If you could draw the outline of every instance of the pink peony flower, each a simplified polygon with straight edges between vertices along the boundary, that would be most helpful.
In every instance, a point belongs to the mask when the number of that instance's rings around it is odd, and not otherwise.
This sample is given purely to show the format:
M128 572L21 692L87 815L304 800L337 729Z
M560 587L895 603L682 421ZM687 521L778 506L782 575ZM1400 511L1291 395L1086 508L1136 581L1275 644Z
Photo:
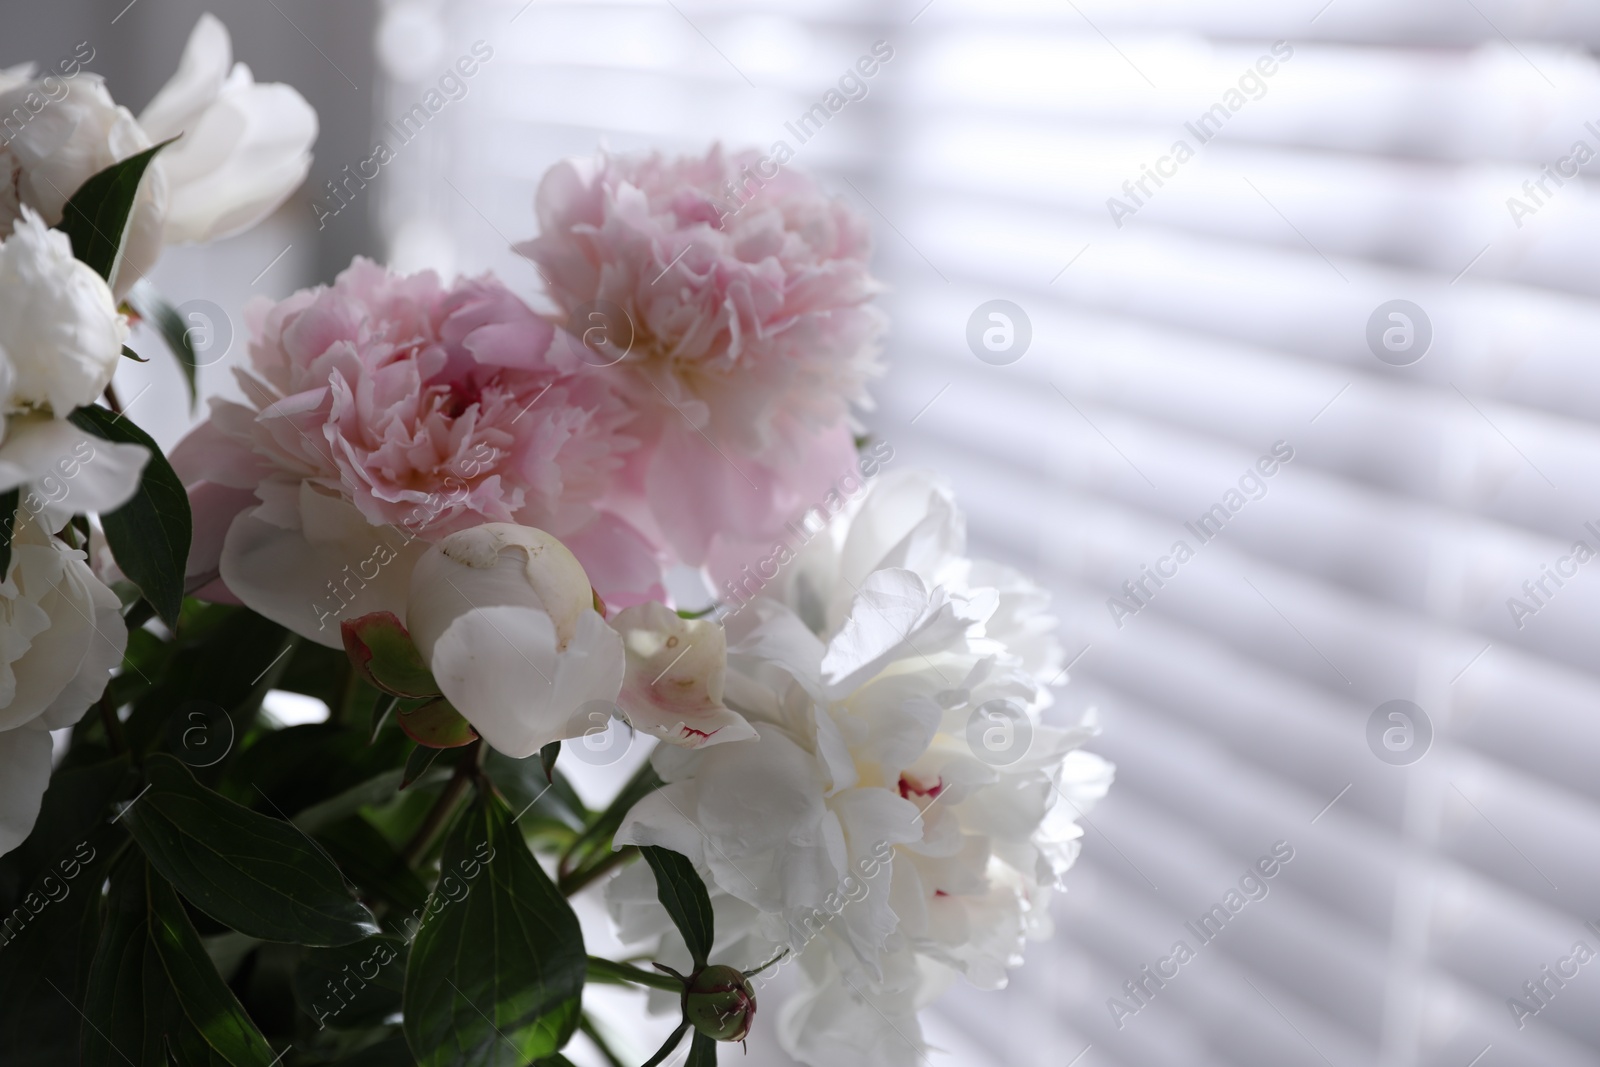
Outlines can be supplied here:
M228 591L253 608L309 637L337 645L337 627L328 627L328 590L357 597L335 615L392 609L402 597L411 555L448 534L494 521L535 527L565 540L618 605L649 598L659 571L654 549L626 524L595 507L636 440L621 431L634 414L596 370L554 340L556 331L492 278L464 280L446 289L431 272L401 278L359 258L334 284L249 308L251 370L238 373L249 404L213 400L211 419L175 449L173 460L191 491L197 528L189 572L198 581L218 569Z
M754 151L727 154L715 146L705 157L668 160L658 155L561 162L543 179L535 201L542 235L517 247L537 264L573 338L598 325L610 345L596 354L574 348L597 364L617 359L606 371L641 413L631 430L646 446L631 457L611 502L683 561L731 575L769 549L786 524L817 503L853 464L851 405L870 407L866 384L880 373L880 341L887 319L868 302L883 288L868 272L869 230L865 220L842 201L826 195L811 178L762 161Z
M612 333L633 334L626 354L617 365L619 382L655 425L683 423L707 433L722 448L765 462L847 419L850 405L870 406L866 384L881 373L879 357L886 318L867 302L883 288L869 273L870 234L866 221L841 200L825 195L813 180L746 151L727 156L718 145L703 158L613 157L559 163L542 180L535 200L541 235L517 248L539 266L569 330L580 336L593 322L594 305L619 307L629 322L606 322Z
M488 521L515 522L561 534L583 526L632 440L617 432L632 415L596 375L561 346L551 346L555 331L502 285L488 278L461 282L446 291L431 272L400 279L360 259L329 288L303 292L257 316L251 350L253 366L271 388L251 429L251 444L284 470L348 495L370 523L404 525L429 540Z

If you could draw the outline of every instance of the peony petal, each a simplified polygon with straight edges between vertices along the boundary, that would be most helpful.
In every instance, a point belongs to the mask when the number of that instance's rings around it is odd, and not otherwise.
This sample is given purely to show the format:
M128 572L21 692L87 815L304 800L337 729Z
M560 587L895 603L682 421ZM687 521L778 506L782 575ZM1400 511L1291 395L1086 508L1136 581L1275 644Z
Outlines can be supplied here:
M140 445L109 442L89 434L67 421L34 416L9 420L7 437L0 447L0 491L32 484L40 502L48 502L49 515L66 517L76 513L100 513L114 510L129 500L138 488L140 474L150 457L147 449Z
M587 723L578 712L589 701L613 699L621 682L622 659L620 638L592 610L579 619L576 633L563 652L556 651L556 633L548 615L538 609L514 606L473 608L456 617L432 644L431 669L445 695L494 749L517 759L529 757L551 741L581 735Z
M221 559L226 536L234 521L257 503L255 495L248 490L230 488L209 482L201 482L189 488L188 494L193 522L192 539L185 574L187 580L206 579L208 585L220 575Z
M48 625L33 634L23 654L7 666L15 678L15 688L10 700L0 711L0 730L13 730L38 720L76 676L92 637L94 624L80 600L80 588L72 579L67 548L39 542L37 525L29 523L20 531L13 552L12 583L19 574L50 587L40 594L30 591L29 597L48 618Z
M619 609L664 598L660 552L632 526L620 518L607 512L601 512L583 528L563 537L563 541L582 565L594 589L609 607Z
M232 64L231 40L225 25L211 13L203 13L190 33L177 70L139 116L140 124L153 141L160 142L183 134L216 99Z
M938 654L950 641L964 634L972 622L939 590L930 591L916 574L907 570L887 570L875 572L862 582L843 627L830 642L821 667L830 692L837 697L845 695L878 673L891 660L909 655L924 658Z
M0 732L0 856L13 850L26 839L33 829L51 773L52 738L47 730L30 726Z
M253 490L268 472L261 459L222 428L222 424L239 420L253 420L255 414L232 402L211 398L212 418L195 427L169 452L168 460L186 487L204 481L238 489Z
M297 500L302 529L288 528L261 520L259 507L237 516L225 537L220 562L221 575L229 590L254 610L306 638L331 648L343 648L338 622L383 609L404 616L412 568L426 546L408 540L399 530L369 525L351 505L302 485Z
M310 147L317 135L317 114L297 91L285 85L255 85L235 76L219 101L209 108L187 135L164 153L161 161L172 187L165 237L168 243L210 242L249 229L274 211L302 184L311 166Z
M743 717L722 705L722 694L727 662L725 634L719 624L706 620L687 620L658 602L627 608L611 624L621 637L627 653L627 669L619 701L635 727L676 745L692 748L755 737L755 731Z
M40 721L48 730L62 729L76 724L91 705L99 700L111 677L111 672L122 663L128 636L118 596L92 573L86 562L71 558L67 563L68 580L73 583L74 612L84 612L93 618L86 648L73 678L44 711Z

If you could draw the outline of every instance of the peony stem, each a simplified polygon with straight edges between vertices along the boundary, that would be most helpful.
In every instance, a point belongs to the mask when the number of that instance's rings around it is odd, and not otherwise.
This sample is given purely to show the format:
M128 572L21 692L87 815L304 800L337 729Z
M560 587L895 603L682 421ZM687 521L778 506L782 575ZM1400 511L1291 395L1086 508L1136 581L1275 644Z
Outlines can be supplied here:
M587 960L588 966L588 977L590 981L608 984L636 984L673 992L683 992L684 982L670 975L657 973L599 957L589 956Z
M113 754L120 754L127 751L127 744L121 723L117 716L115 709L111 707L107 695L103 694L99 702L99 709L103 725L107 736L108 744Z
M609 853L590 866L573 871L561 878L558 887L563 894L570 897L615 868L630 861L638 856L638 847L630 845Z
M480 776L487 750L481 740L473 742L472 749L458 761L455 771L430 810L402 851L401 856L408 867L414 867L431 849L449 822L472 783Z

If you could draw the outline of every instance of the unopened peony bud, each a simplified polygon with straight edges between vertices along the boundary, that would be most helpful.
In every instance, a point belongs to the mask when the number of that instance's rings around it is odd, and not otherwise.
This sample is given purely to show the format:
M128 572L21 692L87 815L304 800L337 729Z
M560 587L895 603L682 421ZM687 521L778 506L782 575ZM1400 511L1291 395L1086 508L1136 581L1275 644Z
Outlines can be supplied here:
M406 626L444 695L492 747L514 758L527 758L548 743L581 731L582 718L574 714L585 702L616 699L625 669L622 641L593 608L593 594L583 568L560 541L541 530L504 523L489 523L446 536L420 558L411 577Z
M700 1033L717 1040L732 1042L744 1040L751 1030L757 1007L753 988L742 972L735 968L722 965L713 965L702 969L691 978L683 996L684 1015Z

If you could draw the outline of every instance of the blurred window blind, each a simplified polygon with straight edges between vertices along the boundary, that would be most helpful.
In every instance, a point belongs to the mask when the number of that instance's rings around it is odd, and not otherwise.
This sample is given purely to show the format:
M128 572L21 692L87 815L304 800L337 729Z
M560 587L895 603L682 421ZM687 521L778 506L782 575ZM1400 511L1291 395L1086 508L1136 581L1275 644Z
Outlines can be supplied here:
M531 234L533 182L557 158L609 148L700 152L711 139L766 149L777 140L873 219L895 328L872 430L895 445L898 463L936 466L958 485L976 553L1012 561L1052 586L1073 671L1057 712L1098 705L1119 782L1091 823L1050 944L1035 946L1006 996L947 996L931 1031L951 1062L1062 1066L1087 1047L1081 1067L1353 1065L1592 1064L1600 1047L1600 965L1585 967L1520 1032L1505 1002L1584 940L1600 875L1600 564L1572 560L1574 541L1600 550L1600 304L1600 201L1576 143L1600 153L1600 9L1577 0L957 0L574 4L542 0L390 0L380 44L392 77L386 121L406 112L479 39L494 55L382 179L382 215L396 265L499 273L528 293L536 277L506 246ZM1409 767L1381 763L1367 742L1373 709L1395 698L1416 702L1432 722L1432 751ZM968 316L995 297L1016 302L1031 319L1031 348L1008 367L982 363L967 346ZM1278 840L1296 851L1269 889L1202 949L1188 929ZM1369 318L1395 298L1421 307L1433 336L1420 363L1390 367L1368 347ZM881 39L895 51L868 89L803 145L787 127ZM1118 1028L1106 1002L1181 939L1197 956ZM1244 503L1209 540L1189 528L1233 491ZM1280 441L1294 453L1271 477L1240 481ZM1128 601L1147 564L1171 575ZM1181 540L1194 558L1161 564Z

